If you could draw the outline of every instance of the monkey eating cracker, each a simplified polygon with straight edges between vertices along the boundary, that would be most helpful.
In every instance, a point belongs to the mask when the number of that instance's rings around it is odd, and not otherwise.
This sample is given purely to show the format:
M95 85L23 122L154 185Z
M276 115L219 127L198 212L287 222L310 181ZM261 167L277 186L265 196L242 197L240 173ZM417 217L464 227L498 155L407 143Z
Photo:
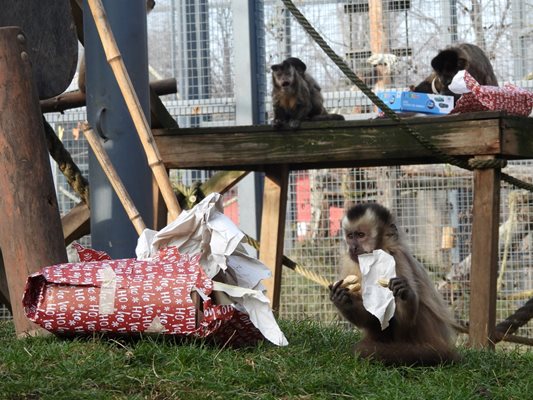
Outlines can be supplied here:
M454 347L454 321L447 307L424 268L414 257L403 240L394 218L388 209L376 203L366 203L356 205L348 209L342 221L347 249L343 257L341 276L355 275L363 290L353 292L347 286L355 284L350 276L349 283L342 280L330 285L330 299L345 319L364 331L364 337L355 345L355 353L360 357L379 361L386 365L435 365L459 361L460 357ZM381 291L389 293L395 306L388 325L384 326L364 301L365 292L368 288L376 292ZM372 271L375 261L380 259L375 255L393 258L396 270L393 275L385 274L381 271ZM376 310L382 304L376 302Z

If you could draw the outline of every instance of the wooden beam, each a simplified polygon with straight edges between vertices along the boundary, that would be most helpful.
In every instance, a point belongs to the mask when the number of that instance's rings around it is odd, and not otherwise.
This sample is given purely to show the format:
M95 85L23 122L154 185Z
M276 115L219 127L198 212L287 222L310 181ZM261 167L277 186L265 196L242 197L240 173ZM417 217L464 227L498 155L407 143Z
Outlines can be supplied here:
M154 136L166 168L253 170L260 171L272 165L287 164L290 169L399 165L442 162L434 154L388 119L372 119L353 121L313 122L302 123L301 129L295 131L287 130L278 131L267 125L208 128L185 128L166 130L154 130ZM483 155L493 155L508 158L533 158L533 145L529 132L533 131L533 119L503 116L499 113L484 112L449 116L409 118L408 123L441 151L457 157Z
M279 311L284 236L286 212L288 184L289 171L286 165L283 165L270 168L266 171L265 177L260 240L259 259L270 268L273 276L269 279L263 281L266 287L273 311L275 312Z
M470 302L469 345L473 347L483 347L494 348L494 343L496 312L496 287L498 268L498 234L500 203L500 177L501 171L497 169L484 169L474 171L474 194L472 236L472 258L470 278ZM479 157L484 159L492 157Z
M219 171L205 182L201 186L202 191L206 196L214 192L224 194L241 181L249 172L247 171Z
M66 215L61 218L63 234L65 242L65 246L67 246L74 241L79 239L84 236L90 234L90 211L87 205L83 203L80 203L72 208Z
M2 190L2 200L0 204L0 246L8 284L16 335L36 334L44 331L27 319L21 301L28 276L37 271L43 266L66 262L67 257L62 235L61 222L46 143L36 86L33 77L34 72L26 47L27 40L19 27L0 28L0 102L3 106L0 116L0 186Z
M54 97L40 101L41 111L44 113L57 112L61 112L68 109L82 107L86 105L86 94L78 90L66 92ZM177 86L176 79L172 78L150 82L150 89L154 91L159 96L176 93L177 91ZM170 128L177 127L177 123L172 126L162 125L158 127Z

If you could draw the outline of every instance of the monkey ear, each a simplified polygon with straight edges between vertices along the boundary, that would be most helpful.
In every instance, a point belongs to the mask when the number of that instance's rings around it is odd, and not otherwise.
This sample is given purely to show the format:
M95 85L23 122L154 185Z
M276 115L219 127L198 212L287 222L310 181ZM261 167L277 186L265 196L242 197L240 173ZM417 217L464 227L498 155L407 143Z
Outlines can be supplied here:
M390 224L389 227L387 234L387 236L396 238L397 240L398 236L398 230L397 226L393 223L394 224Z
M436 71L441 72L446 69L454 69L458 65L458 61L459 57L457 51L453 50L442 50L437 56L432 59L431 64L432 68Z
M306 71L306 64L298 58L294 57L290 57L283 61L295 67L298 72L303 73Z

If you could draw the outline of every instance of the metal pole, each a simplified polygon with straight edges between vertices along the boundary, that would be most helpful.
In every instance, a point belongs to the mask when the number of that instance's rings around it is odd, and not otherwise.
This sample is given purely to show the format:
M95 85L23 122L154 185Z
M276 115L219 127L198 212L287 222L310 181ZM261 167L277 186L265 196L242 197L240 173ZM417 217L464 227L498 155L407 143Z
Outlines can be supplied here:
M263 2L250 0L245 2L234 0L232 4L234 38L235 76L240 78L234 80L235 84L234 88L236 103L236 125L242 125L261 124L265 123L265 107L266 85L264 35L260 31L263 27ZM240 226L243 231L256 238L258 237L262 207L263 186L264 178L262 174L254 173L248 175L239 185L239 214Z
M122 95L112 71L108 63L87 2L84 2L84 29L86 60L87 106L88 121L106 140L104 147L138 210L148 227L153 227L152 173L148 165L146 156ZM113 258L133 257L138 236L120 202L92 151L89 158L89 169L91 213L91 232L93 248L105 251ZM150 117L149 108L148 64L146 16L146 7L145 0L104 0L103 3L116 40L143 111L148 121Z

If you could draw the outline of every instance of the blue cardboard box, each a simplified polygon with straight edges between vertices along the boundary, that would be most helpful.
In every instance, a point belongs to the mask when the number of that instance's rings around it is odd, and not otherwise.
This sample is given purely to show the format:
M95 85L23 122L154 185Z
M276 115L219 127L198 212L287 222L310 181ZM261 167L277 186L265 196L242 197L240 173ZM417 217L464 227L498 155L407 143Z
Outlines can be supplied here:
M401 106L402 111L418 112L432 114L449 114L454 106L454 97L437 94L422 93L406 91L402 93Z
M407 91L382 91L377 93L378 97L394 111L414 112L432 114L448 114L454 108L454 100L453 96L448 96L437 94L422 93Z
M403 92L401 91L382 91L377 93L378 97L393 110L396 111L401 111L401 97Z

